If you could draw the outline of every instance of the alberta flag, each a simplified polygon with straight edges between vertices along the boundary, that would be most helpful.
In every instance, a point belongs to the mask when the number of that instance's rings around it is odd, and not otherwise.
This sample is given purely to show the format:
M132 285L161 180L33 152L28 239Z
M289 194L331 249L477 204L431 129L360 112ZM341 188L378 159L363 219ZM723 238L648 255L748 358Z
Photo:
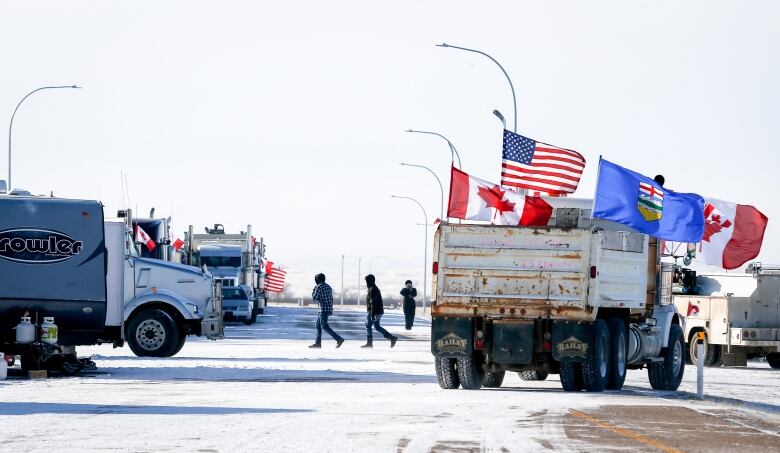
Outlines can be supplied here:
M654 180L603 159L599 162L599 173L592 217L612 221L626 225L644 234L671 241L696 243L700 241L704 233L704 200L700 195L677 193L662 187Z

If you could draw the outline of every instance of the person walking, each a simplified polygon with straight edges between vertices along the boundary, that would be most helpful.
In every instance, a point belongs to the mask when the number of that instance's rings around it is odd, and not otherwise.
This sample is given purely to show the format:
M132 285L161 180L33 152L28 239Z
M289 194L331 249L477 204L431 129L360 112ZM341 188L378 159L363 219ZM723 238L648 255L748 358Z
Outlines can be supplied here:
M328 323L328 317L332 315L333 311L333 305L332 288L325 281L326 279L324 274L320 273L314 276L316 285L313 290L312 295L313 301L318 303L320 310L318 315L316 324L317 334L315 343L309 346L309 348L321 348L321 343L322 331L324 330L336 340L336 348L339 348L345 340L332 329Z
M411 280L406 280L404 288L400 292L403 298L403 310L405 317L405 326L406 330L411 330L412 326L413 326L416 308L416 302L414 298L417 296L417 290L414 288Z
M390 341L391 348L394 347L397 341L397 337L392 335L380 325L380 321L381 317L384 313L381 292L376 285L374 275L370 274L364 277L367 285L366 307L367 305L367 320L366 324L367 334L367 342L362 348L373 348L372 335L372 329L375 329Z

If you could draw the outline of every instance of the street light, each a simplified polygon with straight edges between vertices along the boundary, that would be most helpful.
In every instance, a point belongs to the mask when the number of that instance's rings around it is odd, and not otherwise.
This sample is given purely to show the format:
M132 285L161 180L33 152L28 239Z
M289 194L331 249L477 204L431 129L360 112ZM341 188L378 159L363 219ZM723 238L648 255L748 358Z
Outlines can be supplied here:
M440 187L441 196L440 211L440 220L444 221L444 212L443 208L444 204L443 199L444 201L444 196L443 187L441 181L434 171L427 167L422 165L414 164L410 164L402 162L399 164L403 166L408 166L422 168L426 170L432 174L436 179Z
M428 219L427 214L424 208L420 202L414 198L403 196L391 195L392 198L405 199L410 200L414 202L419 206L423 213L424 217L425 230L424 253L424 267L423 265L424 282L423 291L424 289L423 300L423 312L425 312L427 295L427 251Z
M8 141L8 186L9 190L13 190L12 181L12 132L12 128L15 115L23 102L34 93L43 90L50 89L71 88L78 89L82 88L74 84L69 86L46 86L35 89L23 97L17 105L12 115L9 126Z
M438 136L444 139L448 144L450 148L452 157L452 161L454 162L456 155L458 162L458 168L460 169L462 168L461 163L461 159L458 152L450 141L450 140L441 134L435 132L427 131L421 131L408 129L404 132L410 133L414 133L429 134Z
M498 61L494 58L485 52L473 49L450 45L444 43L435 45L438 47L452 48L476 53L480 54L487 57L495 63L502 71L507 79L509 83L512 94L513 99L514 111L514 127L513 132L517 133L517 106L515 92L512 82L510 78L507 73Z

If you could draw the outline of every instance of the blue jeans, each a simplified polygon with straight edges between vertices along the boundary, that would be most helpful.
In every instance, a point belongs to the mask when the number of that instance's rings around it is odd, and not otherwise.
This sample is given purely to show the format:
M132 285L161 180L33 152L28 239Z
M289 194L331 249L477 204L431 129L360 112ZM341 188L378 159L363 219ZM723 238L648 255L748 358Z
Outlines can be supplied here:
M367 331L367 339L372 341L372 327L376 329L380 333L387 339L394 338L391 334L380 325L380 320L382 315L374 315L368 314L367 317L366 327Z
M316 343L319 344L321 343L322 331L325 330L334 340L338 341L342 339L328 324L328 318L331 314L320 312L317 318L316 326L317 332Z

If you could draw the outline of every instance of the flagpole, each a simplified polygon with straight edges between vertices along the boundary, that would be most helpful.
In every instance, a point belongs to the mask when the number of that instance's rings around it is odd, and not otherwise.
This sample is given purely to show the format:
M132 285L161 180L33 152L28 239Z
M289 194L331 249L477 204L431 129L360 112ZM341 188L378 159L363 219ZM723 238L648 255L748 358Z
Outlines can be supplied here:
M597 168L596 189L596 193L594 193L593 201L591 211L591 219L593 219L593 213L595 212L596 196L597 192L598 194L598 185L600 174L601 167L602 155L599 155L599 162Z
M517 133L517 105L515 91L511 80L508 74L500 63L494 58L485 52L473 49L462 47L450 45L445 43L435 45L438 47L452 48L466 51L480 54L487 57L495 63L501 70L509 83L513 99L514 113L514 125L513 132Z

